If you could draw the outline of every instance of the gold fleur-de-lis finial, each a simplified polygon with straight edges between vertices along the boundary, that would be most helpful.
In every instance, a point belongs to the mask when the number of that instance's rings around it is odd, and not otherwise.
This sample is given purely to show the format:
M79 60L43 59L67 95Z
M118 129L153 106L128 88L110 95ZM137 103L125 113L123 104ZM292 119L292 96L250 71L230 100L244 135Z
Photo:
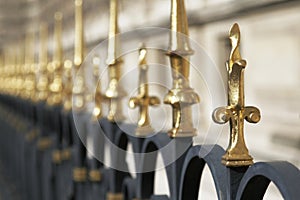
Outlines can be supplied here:
M171 29L170 36L169 51L167 55L170 57L170 61L172 70L173 87L164 98L164 103L172 105L173 115L173 121L172 128L169 132L169 136L173 138L176 137L190 137L196 135L196 130L193 126L192 120L191 105L198 103L200 99L197 93L190 87L189 80L190 68L189 61L189 57L193 54L193 50L191 49L189 40L188 35L188 25L186 13L185 11L184 0L171 0Z
M154 131L152 127L151 128L149 113L149 106L155 106L159 104L160 102L159 98L155 96L149 96L149 90L147 73L148 71L148 66L146 60L146 56L147 52L146 48L142 46L139 50L139 84L138 95L135 97L131 97L129 101L129 106L130 108L134 108L139 107L139 115L138 126L136 130L136 135L143 136L144 136Z
M226 151L226 153L222 158L222 163L228 167L232 167L247 166L253 164L253 158L249 154L248 150L245 143L244 134L244 119L251 123L257 123L260 119L260 111L255 107L249 106L245 107L244 98L244 70L246 66L246 61L241 58L239 47L240 45L240 30L238 24L235 23L232 27L229 34L229 38L231 42L232 49L230 55L229 61L226 63L227 67L228 75L228 106L218 108L214 110L213 115L213 119L216 123L223 124L230 121L230 138L229 145Z

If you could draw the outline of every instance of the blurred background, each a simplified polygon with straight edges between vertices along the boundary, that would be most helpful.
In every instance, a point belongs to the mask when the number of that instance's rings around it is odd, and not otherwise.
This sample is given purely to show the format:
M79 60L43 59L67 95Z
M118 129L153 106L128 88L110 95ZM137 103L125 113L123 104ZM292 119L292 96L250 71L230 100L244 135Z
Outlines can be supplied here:
M200 80L198 76L191 75L191 84L199 94L202 100L199 106L194 111L199 113L198 135L195 139L195 144L215 142L226 148L228 143L229 131L228 126L224 126L217 134L211 133L209 128L212 122L211 113L215 107L210 103L218 91L212 91L206 88L201 95L203 82L212 82L220 77L209 67L214 67L219 71L226 88L226 73L225 62L228 58L231 47L228 38L228 31L233 23L238 22L241 28L241 53L243 58L247 60L247 65L245 73L245 91L246 105L255 105L261 110L262 118L258 124L254 125L246 124L245 135L248 148L255 161L286 160L300 167L299 153L300 149L300 1L292 0L263 0L259 1L247 0L185 0L190 29L190 37L194 43L201 47L211 62L201 62L201 58L193 58L201 65L193 66L208 75ZM73 60L74 34L74 5L72 0L12 0L6 1L0 0L0 45L2 50L6 49L16 52L22 51L25 36L28 31L34 31L38 36L39 24L47 22L49 29L49 53L50 59L53 51L53 16L56 11L61 11L64 15L63 28L64 58ZM121 0L119 24L121 32L125 32L145 27L154 27L169 28L170 0ZM95 46L107 38L109 13L109 0L84 0L84 27L87 52L91 51ZM125 56L125 63L124 71L129 71L137 65L137 54ZM156 192L164 194L166 190L166 178L157 180ZM135 78L124 80L128 87L136 87L138 74L131 74ZM169 65L167 57L156 53L152 57L167 66ZM163 81L170 80L170 74L158 75L154 70L150 74L150 79L156 76ZM277 190L271 188L268 199L275 199L278 195ZM213 191L203 187L204 192L202 198L211 197ZM35 59L38 63L38 39L36 39L35 46L36 55ZM161 105L169 116L171 110L168 105ZM213 186L207 173L208 178L204 178L205 184ZM153 114L152 121L159 121L159 114ZM160 95L164 95L154 88L152 92ZM130 37L127 42L135 41L135 37ZM225 97L223 103L217 106L227 105ZM164 178L164 171L157 173ZM126 49L126 41L121 47ZM130 119L135 120L134 114ZM127 105L126 98L123 105ZM108 87L104 83L103 88ZM158 112L153 109L153 113Z

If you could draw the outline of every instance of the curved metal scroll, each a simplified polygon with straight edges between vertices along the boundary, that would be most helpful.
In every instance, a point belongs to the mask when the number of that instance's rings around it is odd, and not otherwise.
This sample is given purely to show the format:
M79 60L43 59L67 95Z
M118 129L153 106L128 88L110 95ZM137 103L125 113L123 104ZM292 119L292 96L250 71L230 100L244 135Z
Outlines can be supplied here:
M141 169L139 169L147 172L137 174L137 182L138 180L137 189L137 198L145 199L149 199L154 192L154 185L155 169L157 158L159 148L160 149L170 142L171 139L169 138L167 134L162 133L158 133L152 137L146 139L143 145L142 150L141 152L148 156L146 156L142 157L140 168L141 166Z
M258 199L256 200L262 199L267 189L269 184L271 181L276 185L280 192L283 198L287 200L295 200L299 199L300 195L299 184L300 186L300 172L298 168L291 164L285 161L279 161L275 162L260 162L256 163L249 168L241 181L237 194L236 198L237 200L244 199Z
M218 199L225 199L227 191L226 189L226 185L228 182L228 178L226 175L226 166L222 165L220 161L222 156L225 152L223 148L218 145L198 145L190 148L190 149L186 156L184 164L182 169L180 190L179 195L179 199L198 199L198 194L200 183L201 177L206 163L209 168L214 181L215 186L218 197ZM201 156L200 151L205 152L205 156ZM210 151L206 153L205 151Z

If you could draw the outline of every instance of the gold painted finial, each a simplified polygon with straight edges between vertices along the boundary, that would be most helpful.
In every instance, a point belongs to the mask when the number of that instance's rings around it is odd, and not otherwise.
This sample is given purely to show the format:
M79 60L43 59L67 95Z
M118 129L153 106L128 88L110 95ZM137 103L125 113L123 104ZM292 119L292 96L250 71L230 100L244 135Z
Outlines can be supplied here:
M119 34L118 19L118 1L120 0L110 0L110 12L109 31L108 38L109 36L108 47L108 52L107 63L110 64L114 64L118 61L121 61L121 58L117 59L117 55L120 47L119 44L119 39L117 35Z
M48 53L48 28L46 23L42 23L40 26L39 41L39 48L40 46L39 53L38 73L37 88L37 99L40 101L46 101L48 97L48 80L47 73Z
M5 81L4 66L3 51L3 49L0 49L0 94L4 94L5 92L5 86L6 82Z
M15 52L17 52L16 57L16 70L15 74L16 82L15 80L16 88L16 95L21 98L26 98L24 97L25 92L23 92L24 90L23 86L24 84L24 79L25 81L22 71L24 64L24 46L23 42L19 41L18 41L16 45L17 45L16 49L19 49Z
M229 38L231 42L232 49L230 55L229 61L226 63L227 67L228 75L228 106L224 107L217 108L213 113L213 119L216 123L223 124L230 121L230 138L229 145L227 149L226 153L222 158L222 163L228 167L232 167L247 166L253 164L253 158L250 156L244 140L244 119L251 123L257 123L261 118L259 109L255 107L249 106L245 107L244 98L244 70L246 66L246 61L242 59L240 53L239 49L240 41L240 32L238 24L235 23L232 27L229 34Z
M24 91L24 84L25 80L24 73L25 53L25 49L24 42L23 40L19 40L17 44L19 48L19 52L17 56L17 70L16 74L17 78L17 86L18 96L23 99L27 99L26 94Z
M36 66L34 62L35 52L34 53L35 33L32 31L28 31L26 36L25 55L24 75L25 77L24 85L23 86L26 94L25 96L35 102L37 100L36 89L37 91L36 84Z
M57 105L62 104L63 98L63 89L62 74L63 66L62 68L63 62L63 57L62 36L62 13L60 12L56 12L54 16L55 23L54 32L54 37L55 47L54 51L53 60L51 64L52 65L53 75L52 80L49 86L50 93L49 97L46 101L51 105Z
M110 26L109 30L108 53L107 62L109 69L109 76L110 78L109 85L106 91L105 96L109 101L110 106L108 115L107 119L112 122L116 122L123 121L125 118L122 112L123 112L121 99L127 94L119 83L120 78L121 74L121 68L122 60L119 58L117 58L120 47L117 34L119 33L118 24L118 0L110 0Z
M63 55L62 38L62 24L63 14L60 12L56 12L54 15L55 24L54 37L55 45L56 43L54 54L53 60L59 65L61 65L63 60Z
M32 30L28 30L26 34L25 41L25 64L30 65L33 63L34 63L34 46L35 38L35 34Z
M147 52L146 48L142 46L139 50L139 86L138 95L135 97L131 97L129 101L129 106L130 108L134 108L139 107L139 115L138 126L136 130L136 135L143 136L144 136L154 131L155 130L151 127L149 113L149 106L155 106L159 104L160 102L159 98L155 96L149 96L148 79L147 74L148 70L148 66L146 60L146 56Z
M10 48L6 48L5 53L5 59L4 74L5 78L4 79L5 93L10 95L14 95L15 89L16 84L15 83L14 77L15 61L13 52Z
M81 0L75 0L75 38L74 57L74 64L77 70L80 67L83 61L84 55L84 42L83 23L83 1Z
M96 55L95 55L92 60L93 65L93 69L94 83L96 85L95 94L95 105L93 110L92 119L92 120L97 121L102 117L102 107L103 95L101 91L101 83L99 77L99 72L100 58Z
M170 137L190 137L196 135L196 129L193 127L192 120L191 106L194 104L199 103L200 99L198 95L189 85L189 72L190 74L189 57L194 53L190 46L188 35L188 28L187 17L185 11L184 0L172 0L171 5L171 27L170 38L169 51L167 55L170 57L171 67L172 69L173 87L164 98L164 103L172 105L173 113L173 121L172 128L169 132Z
M70 60L65 60L65 61L63 64L63 108L65 112L69 112L72 108L72 96L73 84L72 67L72 61Z
M84 38L83 17L83 1L81 0L75 0L75 35L74 56L74 61L75 73L76 75L74 80L73 91L73 95L74 109L78 111L83 111L85 108L86 100L85 93L86 85L85 80L84 69L83 67L81 68L83 62L84 56Z
M40 26L40 31L39 35L40 39L39 44L40 49L39 50L39 63L44 67L48 61L48 27L46 23L42 23Z

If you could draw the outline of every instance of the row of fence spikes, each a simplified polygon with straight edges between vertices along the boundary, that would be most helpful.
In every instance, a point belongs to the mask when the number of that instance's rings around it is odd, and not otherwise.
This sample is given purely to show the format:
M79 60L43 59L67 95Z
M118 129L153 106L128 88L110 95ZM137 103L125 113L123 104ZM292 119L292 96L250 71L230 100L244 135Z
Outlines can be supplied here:
M29 31L26 36L24 54L21 50L17 56L9 50L5 50L0 71L1 93L13 95L36 102L45 101L50 105L62 105L66 111L71 111L73 98L73 109L77 112L85 112L87 97L91 96L86 92L85 71L82 65L85 55L85 48L83 18L83 0L75 0L75 35L73 64L68 60L63 62L62 31L62 12L57 12L54 17L55 21L54 37L55 49L52 62L48 61L47 49L48 29L46 24L42 23L40 27L40 37L39 64L34 63L34 33ZM191 137L195 136L197 131L193 126L192 120L191 105L201 102L198 94L190 87L189 78L190 69L189 60L194 51L190 47L187 16L185 9L184 0L171 0L170 35L169 49L167 53L169 57L172 70L173 86L164 98L164 103L172 106L172 128L167 132L171 138ZM244 139L244 119L252 123L257 123L260 119L260 111L254 107L244 107L244 70L246 66L246 61L242 59L239 51L240 37L239 25L234 24L230 31L229 37L232 45L232 50L227 64L228 72L228 106L219 108L214 111L214 121L218 123L225 123L230 120L230 140L228 148L222 162L228 166L245 166L253 164L253 159L249 154ZM122 99L126 96L126 92L119 83L122 72L122 59L118 57L121 44L116 35L120 33L118 25L118 0L110 0L110 19L108 37L107 63L109 70L109 84L104 94L101 93L100 84L97 84L95 107L93 111L93 119L97 120L102 116L101 105L104 101L110 105L107 119L113 123L119 122L124 120L122 105ZM139 66L140 72L139 83L140 90L138 96L130 99L129 106L133 108L139 107L140 113L136 135L146 135L153 132L148 114L148 106L159 104L159 99L149 95L147 80L146 54L148 49L144 46L140 48ZM96 84L98 77L94 74ZM76 76L72 75L73 71Z

